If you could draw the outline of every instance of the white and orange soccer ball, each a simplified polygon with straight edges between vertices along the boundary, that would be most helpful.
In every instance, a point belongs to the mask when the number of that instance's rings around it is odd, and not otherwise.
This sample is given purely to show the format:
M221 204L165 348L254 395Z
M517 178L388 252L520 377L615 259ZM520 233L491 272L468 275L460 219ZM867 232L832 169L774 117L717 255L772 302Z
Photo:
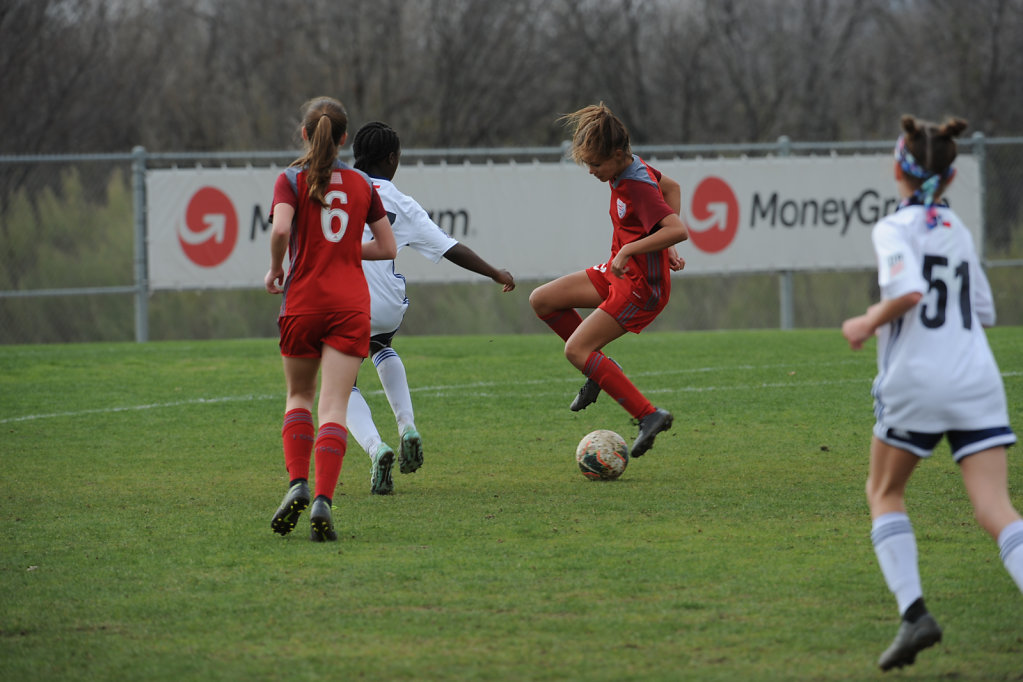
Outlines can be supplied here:
M612 430L600 429L587 434L580 442L576 451L576 460L583 475L592 480L612 480L618 478L625 470L629 460L629 450L624 438Z

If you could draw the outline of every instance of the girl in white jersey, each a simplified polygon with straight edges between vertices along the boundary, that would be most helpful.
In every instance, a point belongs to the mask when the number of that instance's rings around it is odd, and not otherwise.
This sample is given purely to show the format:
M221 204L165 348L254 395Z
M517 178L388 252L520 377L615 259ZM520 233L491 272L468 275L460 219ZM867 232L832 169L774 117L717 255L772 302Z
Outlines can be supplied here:
M1008 490L1006 447L1017 441L1009 423L1004 387L983 328L994 324L995 314L990 287L973 246L971 235L941 196L954 177L955 139L968 125L961 119L952 119L940 126L904 115L895 153L894 176L902 201L896 212L877 223L872 234L878 265L881 300L862 315L845 320L841 331L855 351L876 333L878 340L878 372L873 389L876 416L866 491L872 519L871 539L886 583L895 596L902 619L894 641L878 660L882 671L914 663L917 653L941 640L942 630L924 606L914 533L905 509L904 490L917 463L931 454L942 437L947 437L980 525L997 541L1003 563L1019 588L1023 591L1023 522L1011 502Z
M353 142L354 166L369 175L392 224L398 251L408 246L435 263L444 258L463 268L490 278L508 292L515 288L515 281L509 271L493 267L468 247L447 235L431 218L415 199L399 191L392 182L400 161L400 141L396 132L384 123L370 122L358 129ZM399 436L398 462L401 473L413 473L423 464L421 436L415 426L413 408L405 369L400 357L390 345L410 304L406 297L404 276L396 272L394 260L363 262L363 270L370 290L371 306L370 353L398 426ZM396 454L382 439L373 421L370 408L358 388L354 386L348 405L347 419L350 432L371 458L371 494L390 494L393 490L392 468Z

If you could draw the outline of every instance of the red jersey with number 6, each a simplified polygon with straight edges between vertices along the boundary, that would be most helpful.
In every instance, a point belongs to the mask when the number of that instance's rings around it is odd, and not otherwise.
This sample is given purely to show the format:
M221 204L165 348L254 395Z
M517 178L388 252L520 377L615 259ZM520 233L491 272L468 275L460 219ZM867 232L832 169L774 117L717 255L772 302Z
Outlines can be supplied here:
M275 184L271 216L277 204L287 204L295 207L295 216L290 237L288 255L290 265L285 283L280 315L293 315L370 310L370 297L362 267L362 242L364 226L387 215L381 201L368 176L338 160L324 194L325 206L319 205L308 197L307 168L290 167L280 174Z

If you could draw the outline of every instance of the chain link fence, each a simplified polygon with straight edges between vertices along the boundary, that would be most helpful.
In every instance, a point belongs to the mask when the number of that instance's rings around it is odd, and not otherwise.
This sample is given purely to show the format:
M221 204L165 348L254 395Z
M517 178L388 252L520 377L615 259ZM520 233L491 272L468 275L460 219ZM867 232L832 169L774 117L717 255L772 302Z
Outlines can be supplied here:
M133 153L42 156L0 156L0 344L264 337L275 337L278 298L266 295L258 283L245 290L148 291L145 279L145 169L187 166L284 166L298 155L295 151L216 153L149 153L137 148ZM810 272L683 276L673 290L672 301L652 329L753 329L783 327L831 327L878 299L875 272ZM995 294L1001 325L1023 325L1023 304L1016 295L1023 266L1023 148L1023 138L985 138L979 134L960 141L961 154L976 154L982 169L985 236L982 253ZM409 281L410 306L402 333L424 334L544 332L527 303L533 283L521 281L515 293L502 295L492 283L419 285ZM649 159L750 158L771 155L820 155L876 153L890 150L891 142L798 143L783 137L775 143L740 145L636 146L636 152ZM567 162L565 145L558 147L494 149L404 149L403 163L448 163Z

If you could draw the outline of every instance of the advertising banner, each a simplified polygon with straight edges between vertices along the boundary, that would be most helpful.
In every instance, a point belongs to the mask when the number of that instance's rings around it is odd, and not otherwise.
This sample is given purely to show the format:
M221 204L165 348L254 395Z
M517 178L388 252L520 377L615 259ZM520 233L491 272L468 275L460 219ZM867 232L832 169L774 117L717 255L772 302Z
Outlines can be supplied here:
M877 220L898 206L891 155L787 157L757 159L651 160L652 165L682 185L682 216L690 230L690 240L678 246L689 275L787 270L868 269L875 266L869 231ZM545 280L608 260L611 234L609 187L590 176L585 168L570 163L494 164L401 166L394 180L399 189L417 199L441 228L496 266L508 269L518 280ZM151 170L146 174L149 289L261 288L269 263L269 215L273 186L281 168ZM979 246L982 215L979 166L974 158L965 155L956 161L957 175L948 195L950 203L971 230ZM403 249L397 258L397 270L416 282L479 281L483 278L446 261L433 264L411 249Z

